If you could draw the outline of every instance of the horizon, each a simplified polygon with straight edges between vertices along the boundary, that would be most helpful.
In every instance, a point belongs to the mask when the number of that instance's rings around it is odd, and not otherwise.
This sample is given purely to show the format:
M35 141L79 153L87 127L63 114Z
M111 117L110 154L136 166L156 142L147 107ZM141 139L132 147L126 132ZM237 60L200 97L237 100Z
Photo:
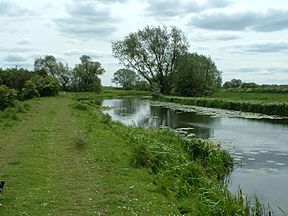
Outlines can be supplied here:
M112 56L111 41L122 40L131 32L135 32L147 25L164 25L168 26L175 25L183 31L189 41L190 47L188 51L210 56L222 73L223 83L234 78L240 79L244 82L254 82L258 84L275 84L279 85L288 84L288 60L286 55L288 51L288 1L278 0L276 5L267 0L263 1L258 0L251 2L247 0L240 1L232 0L183 0L159 1L145 0L144 2L128 0L84 0L80 1L72 0L63 0L56 2L45 0L38 1L34 0L11 1L7 0L0 0L0 13L2 30L0 36L4 42L0 47L1 68L17 66L32 69L35 58L53 55L59 60L69 64L71 68L78 63L80 55L89 55L95 61L99 61L103 66L106 72L100 76L103 86L112 86L111 80L114 73L123 66Z

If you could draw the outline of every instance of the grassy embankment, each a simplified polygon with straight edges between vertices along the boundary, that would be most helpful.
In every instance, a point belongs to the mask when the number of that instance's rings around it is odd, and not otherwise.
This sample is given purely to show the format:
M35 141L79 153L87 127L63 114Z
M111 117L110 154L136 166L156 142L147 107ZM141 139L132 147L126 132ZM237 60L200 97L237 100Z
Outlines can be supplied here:
M4 194L0 194L0 215L143 215L260 215L266 211L259 203L253 207L240 193L236 196L231 194L223 182L223 178L231 169L231 158L228 153L208 143L197 140L187 141L166 130L148 130L124 126L111 120L109 116L102 114L101 107L94 105L99 97L129 96L130 92L109 90L100 95L88 94L67 94L56 97L41 98L25 102L26 112L17 113L15 117L2 118L12 111L8 109L1 113L0 154L0 179L6 181ZM140 93L134 92L134 96Z
M160 99L162 101L178 103L187 105L191 105L207 107L225 109L239 111L259 113L265 114L272 115L288 116L288 97L287 93L247 93L237 92L219 91L208 97L185 97L165 96Z

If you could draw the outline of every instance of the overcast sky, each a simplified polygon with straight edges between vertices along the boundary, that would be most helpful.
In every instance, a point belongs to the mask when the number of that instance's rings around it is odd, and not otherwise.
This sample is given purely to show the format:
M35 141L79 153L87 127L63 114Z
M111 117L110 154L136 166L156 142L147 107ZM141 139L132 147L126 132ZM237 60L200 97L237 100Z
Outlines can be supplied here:
M79 62L79 57L85 54L102 63L106 71L102 78L102 83L110 86L113 73L122 66L112 56L111 41L121 40L130 33L142 28L146 25L175 25L183 31L190 43L190 52L197 52L211 57L223 74L224 82L233 78L238 78L248 82L284 84L288 84L288 0L282 0L152 0L41 0L0 0L0 67L22 66L32 69L35 58L51 54L60 60L68 63L71 68Z

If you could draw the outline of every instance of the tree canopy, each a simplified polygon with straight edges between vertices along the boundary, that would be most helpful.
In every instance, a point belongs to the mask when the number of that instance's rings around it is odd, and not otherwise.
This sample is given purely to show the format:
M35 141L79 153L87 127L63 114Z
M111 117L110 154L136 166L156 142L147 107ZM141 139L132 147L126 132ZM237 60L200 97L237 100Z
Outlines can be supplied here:
M98 75L102 75L105 71L101 64L102 63L100 63L96 61L92 61L90 57L86 55L82 55L80 58L81 63L76 65L74 69L73 68L74 84L77 91L100 91L101 87L101 81L98 77Z
M113 76L112 82L117 84L121 86L126 89L131 89L135 86L137 81L138 81L138 75L133 71L129 69L120 69L116 71Z
M221 72L217 68L215 64L212 59L203 55L200 55L196 53L191 53L189 54L185 54L179 61L177 65L177 72L175 80L176 91L179 95L186 96L199 96L208 95L212 93L214 89L221 86L222 79L221 78Z
M234 79L236 78L232 79L231 81L227 81L223 84L223 88L237 88L241 87L242 83L242 80L238 79Z
M160 92L162 93L169 94L172 88L172 78L176 71L175 67L180 56L186 53L189 45L184 34L181 30L174 26L169 29L166 26L162 27L152 27L146 26L144 29L134 33L130 33L124 40L117 41L112 43L112 48L114 56L124 65L129 68L132 68L136 71L152 85L156 83L159 84Z
M71 71L68 66L68 64L64 64L63 62L59 61L57 61L55 57L51 55L47 55L43 58L39 58L35 60L34 65L34 71L39 73L41 75L49 75L56 79L61 83L63 91L64 90L66 90L68 84L71 78Z

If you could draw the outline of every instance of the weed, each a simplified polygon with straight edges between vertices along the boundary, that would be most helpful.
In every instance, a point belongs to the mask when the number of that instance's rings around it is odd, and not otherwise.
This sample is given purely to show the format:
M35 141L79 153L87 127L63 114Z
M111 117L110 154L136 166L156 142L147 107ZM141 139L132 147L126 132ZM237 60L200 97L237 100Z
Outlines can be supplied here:
M87 140L83 137L76 137L75 140L76 148L80 150L84 149L87 144Z

